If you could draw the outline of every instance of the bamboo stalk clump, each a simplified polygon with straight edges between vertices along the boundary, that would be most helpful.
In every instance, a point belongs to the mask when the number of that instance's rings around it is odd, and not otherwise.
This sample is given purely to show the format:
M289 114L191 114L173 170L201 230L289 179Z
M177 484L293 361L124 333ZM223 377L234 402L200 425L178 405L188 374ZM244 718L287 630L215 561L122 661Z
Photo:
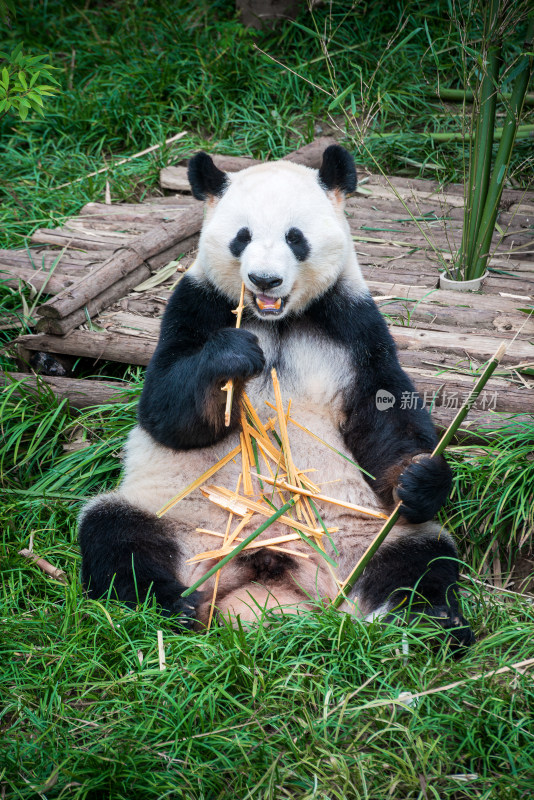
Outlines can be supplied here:
M212 623L221 571L227 563L245 549L266 548L302 559L308 559L313 550L321 556L338 587L342 585L336 574L337 562L327 553L324 541L325 535L331 544L333 552L338 553L330 536L340 529L325 525L314 501L336 505L353 512L377 518L386 518L379 510L355 505L323 494L313 480L293 463L288 426L289 421L299 424L290 416L291 400L285 410L277 374L273 369L272 378L276 405L272 406L277 415L265 425L245 393L241 399L239 444L166 503L157 513L161 518L192 492L199 490L207 501L229 513L225 531L198 528L197 533L210 535L219 540L220 546L197 554L189 559L189 563L199 563L216 559L216 563L182 595L187 596L204 584L210 577L215 576L208 622L208 627ZM241 472L235 489L208 483L209 479L230 462L241 457ZM259 535L275 522L286 528L286 532L258 541ZM247 534L247 528L254 528L253 517L263 517L264 521ZM240 305L235 312L242 313L244 294L242 290ZM301 547L294 549L296 543L310 547L310 553ZM312 437L312 432L300 425ZM231 530L236 517L239 521Z

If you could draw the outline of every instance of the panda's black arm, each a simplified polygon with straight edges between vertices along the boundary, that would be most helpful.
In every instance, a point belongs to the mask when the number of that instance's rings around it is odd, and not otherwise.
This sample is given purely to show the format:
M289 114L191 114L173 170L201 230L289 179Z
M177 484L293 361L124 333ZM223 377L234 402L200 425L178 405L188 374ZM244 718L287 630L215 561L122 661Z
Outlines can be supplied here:
M262 371L264 358L255 336L247 331L235 329L235 319L228 300L206 284L185 275L170 299L162 321L160 336L155 352L148 366L138 411L139 424L161 444L176 449L186 449L209 446L221 439L237 424L239 412L239 395L246 379ZM221 389L229 378L234 379L235 398L230 429L224 426L224 413L226 394Z
M374 477L367 481L389 506L397 496L403 501L402 515L411 522L421 522L432 518L447 499L451 486L451 471L443 457L428 458L437 441L435 429L411 381L399 364L395 344L377 306L368 294L356 296L338 284L314 303L307 312L311 318L328 336L346 347L350 351L355 371L355 380L344 399L346 419L342 430L346 444L360 465ZM394 397L394 403L387 405L377 403L377 394L381 389Z

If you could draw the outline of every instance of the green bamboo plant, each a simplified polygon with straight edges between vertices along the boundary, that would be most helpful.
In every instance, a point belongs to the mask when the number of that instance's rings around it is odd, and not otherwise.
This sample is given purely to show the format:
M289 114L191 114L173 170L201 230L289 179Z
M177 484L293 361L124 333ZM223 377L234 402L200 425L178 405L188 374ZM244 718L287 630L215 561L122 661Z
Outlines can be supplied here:
M470 140L469 174L466 186L464 221L462 243L450 276L458 280L470 280L481 277L486 270L501 197L519 127L519 122L533 68L532 42L534 38L534 12L530 15L526 40L514 71L515 77L511 93L507 95L500 93L499 84L501 72L501 52L504 37L510 26L510 19L506 20L506 10L504 0L489 0L485 8L482 61L483 67L474 95L472 118L472 130L474 134ZM495 137L495 124L498 99L504 104L506 111L505 120L500 133L498 149L494 161L492 157L492 148Z

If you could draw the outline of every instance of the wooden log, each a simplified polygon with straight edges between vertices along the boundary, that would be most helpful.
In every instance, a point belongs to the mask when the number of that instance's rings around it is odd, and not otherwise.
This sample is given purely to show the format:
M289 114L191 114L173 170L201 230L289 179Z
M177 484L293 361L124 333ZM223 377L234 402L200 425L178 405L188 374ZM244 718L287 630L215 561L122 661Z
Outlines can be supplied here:
M484 362L492 357L504 337L495 337L467 334L460 331L456 332L435 331L395 326L389 327L398 348L401 352L405 349L421 351L435 350L437 352L446 353L462 357L467 355L479 361ZM529 342L517 339L507 342L508 348L502 359L502 363L521 363L534 361L534 348Z
M8 267L19 267L34 271L41 269L48 272L53 266L55 275L62 273L76 273L85 269L89 266L102 260L112 255L112 250L101 252L85 252L74 250L63 251L50 247L41 247L31 250L0 250L0 263Z
M136 286L146 280L152 274L148 265L143 263L135 269L116 282L92 299L83 307L60 319L56 319L49 317L41 317L37 325L37 330L56 335L65 335L87 321L87 317L91 318L120 299Z
M430 289L407 284L390 282L386 280L368 280L367 284L372 293L378 293L383 296L394 296L400 298L406 298L431 304L446 305L456 310L460 318L465 308L479 308L491 310L497 313L512 313L524 305L522 301L489 294L474 292L461 293L442 289Z
M114 203L110 205L102 203L90 202L83 206L79 213L80 217L91 216L111 218L132 218L141 220L148 220L154 218L164 220L168 218L169 214L175 214L177 209L200 205L202 201L198 201L190 196L181 197L166 197L152 198L142 203Z
M458 410L462 405L471 390L476 383L477 377L455 373L444 373L438 376L417 368L410 368L409 373L426 407L447 408ZM485 411L490 410L508 413L534 413L534 384L531 389L524 386L515 386L506 380L492 377L491 382L478 399L473 409Z
M56 336L44 333L32 334L19 337L16 341L28 350L37 350L56 353L76 355L82 357L91 357L94 361L105 360L116 361L122 363L141 365L147 365L155 349L157 342L157 337L141 336L128 336L109 332L101 333L92 331L74 330L65 336Z
M465 331L469 331L473 333L483 330L491 334L497 331L514 331L527 330L533 332L534 322L519 312L503 314L487 308L467 308L463 309L431 303L387 300L383 301L378 299L377 304L381 311L392 323L403 324L408 324L412 327L426 327L431 326L435 330L437 326L448 328L460 327Z
M401 284L432 288L437 288L439 273L438 265L428 261L424 263L401 259L391 262L385 267L383 257L376 257L362 254L357 246L359 261L364 278L370 281L375 280L397 282ZM483 294L501 295L501 293L514 295L518 300L529 301L534 297L534 284L527 273L520 273L521 277L509 276L488 276L483 282Z
M287 160L293 163L300 164L315 169L319 169L321 165L324 150L329 146L338 143L333 137L324 136L316 139L312 142L284 156L282 160Z
M195 234L180 241L150 258L146 259L146 263L150 266L151 271L153 272L175 260L181 256L190 252L198 247L199 238L199 234ZM188 262L187 266L191 265Z
M41 306L38 311L40 316L56 319L65 317L87 304L91 300L138 267L147 259L173 246L177 243L197 233L200 229L203 217L202 209L194 207L179 215L179 219L168 223L161 223L152 230L134 240L102 264L90 274L85 276L74 286L60 293L50 302Z
M34 270L26 268L10 266L0 263L0 279L2 283L8 286L16 288L20 282L32 286L35 290L39 291L45 287L44 294L51 295L56 295L61 291L73 285L79 278L79 276L71 275L50 273L45 270Z
M58 399L67 399L72 408L83 409L96 405L124 402L125 398L125 392L129 388L129 384L124 382L99 380L77 379L63 377L37 376L32 374L18 373L0 373L0 386L7 389L20 380L24 385L23 392L29 390L38 394L42 389L43 384L52 390ZM15 390L17 394L22 393Z
M171 166L160 169L160 186L164 189L180 192L190 192L191 189L187 175L187 167L183 166Z
M132 239L132 235L116 233L111 234L101 231L96 235L83 234L79 232L66 231L62 228L56 229L39 229L32 234L30 241L33 243L56 245L60 247L78 248L84 250L98 251L107 250L114 250L119 247L123 246Z
M418 178L408 178L400 176L386 176L365 171L365 176L369 178L368 186L378 185L385 187L391 185L402 189L420 191L424 192L439 193L446 189L447 194L455 194L463 197L465 190L464 185L460 183L444 184L438 181ZM522 190L504 189L502 197L501 205L509 206L507 204L517 203L530 204L534 203L534 191L526 192Z
M133 220L124 214L120 218L112 215L106 216L95 216L73 217L67 221L61 230L67 233L72 231L75 235L100 236L121 236L134 237L142 235L153 229L159 221L150 218Z

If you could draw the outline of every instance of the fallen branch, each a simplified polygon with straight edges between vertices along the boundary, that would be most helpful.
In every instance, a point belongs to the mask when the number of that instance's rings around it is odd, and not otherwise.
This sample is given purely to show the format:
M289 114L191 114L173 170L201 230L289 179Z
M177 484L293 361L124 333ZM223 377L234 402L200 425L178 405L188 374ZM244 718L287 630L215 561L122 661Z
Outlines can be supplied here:
M32 561L46 574L64 584L67 584L67 576L65 572L59 568L54 567L51 563L37 555L25 547L18 554L23 557Z

